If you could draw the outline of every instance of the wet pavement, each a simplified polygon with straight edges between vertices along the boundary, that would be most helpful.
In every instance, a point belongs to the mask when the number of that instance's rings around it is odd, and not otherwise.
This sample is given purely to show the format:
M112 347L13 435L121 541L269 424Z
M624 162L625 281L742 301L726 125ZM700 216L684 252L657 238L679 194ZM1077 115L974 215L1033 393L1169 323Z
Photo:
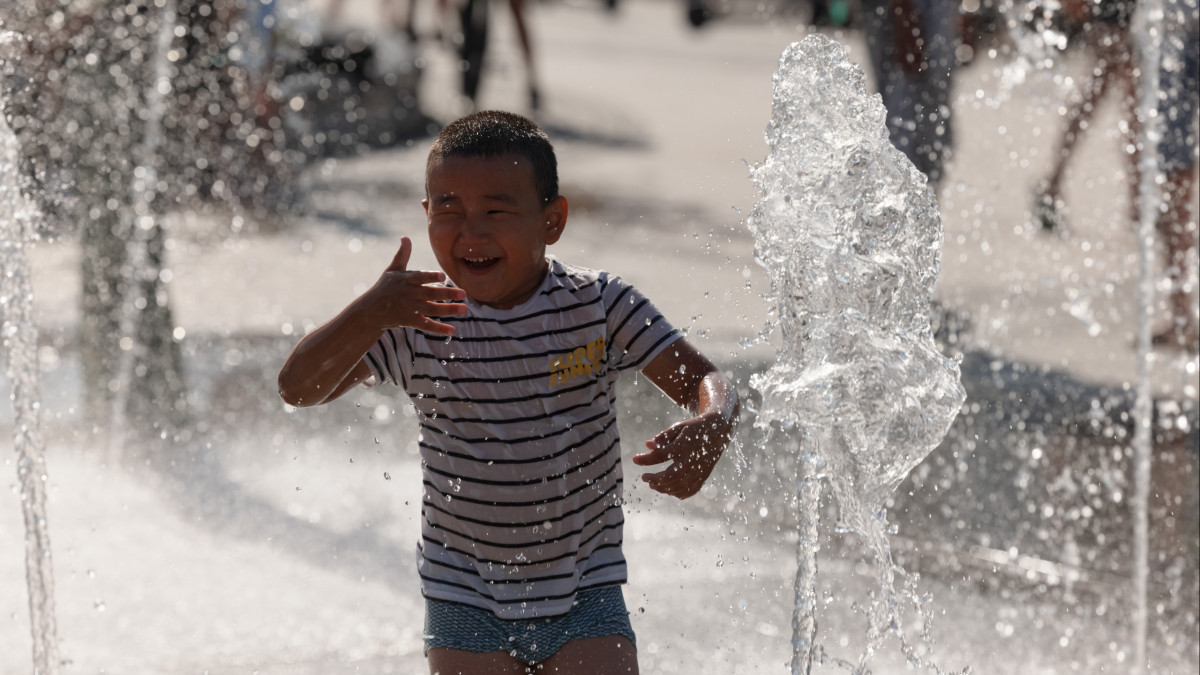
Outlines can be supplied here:
M219 466L180 476L127 474L75 450L87 440L71 430L78 387L69 346L45 357L52 501L64 649L86 672L420 672L418 597L412 563L417 468L405 405L370 391L321 411L286 411L273 399L273 376L289 344L375 281L405 234L416 239L413 266L435 266L421 236L423 165L428 136L358 157L318 161L305 176L299 215L235 238L232 214L171 220L170 290ZM955 112L959 144L940 197L945 233L939 302L959 319L946 349L961 351L969 405L950 438L897 492L897 556L923 577L933 600L935 653L945 669L971 665L976 673L1123 672L1129 653L1128 557L1105 552L1128 545L1129 495L1128 411L1135 379L1136 240L1124 217L1126 191L1112 105L1103 106L1067 180L1070 234L1049 238L1028 224L1031 187L1049 161L1062 87L1043 73L1009 87L999 62L982 55L959 74ZM681 2L624 3L611 15L596 1L531 5L544 106L534 115L555 140L571 222L552 253L569 262L610 269L638 285L719 364L730 371L752 403L747 377L769 365L777 335L748 347L769 321L766 286L742 221L757 198L746 167L764 158L773 69L784 47L805 34L799 16L766 23L741 14L692 30ZM790 456L762 445L744 424L740 443L698 500L680 505L631 488L627 540L633 575L626 595L639 633L643 672L785 672L790 652L791 583L795 568ZM1156 483L1174 497L1157 506L1153 672L1192 672L1200 661L1196 633L1196 438L1167 434L1160 449ZM858 608L871 579L854 546L831 534L822 558L822 643L844 659L857 653L867 625ZM35 247L35 291L40 325L50 341L67 334L76 320L78 251L65 239ZM480 105L527 112L520 56L506 8L498 3ZM417 101L428 118L444 123L464 111L450 51L426 38ZM1159 350L1152 368L1158 408L1196 423L1196 355ZM622 423L630 448L675 413L642 383L630 383ZM21 639L23 600L11 583L0 594L0 644ZM373 3L349 3L347 24L370 25ZM874 672L903 672L903 660L892 644ZM23 650L5 651L0 672L25 672ZM859 34L836 34L860 63L866 51ZM0 572L17 580L20 562L7 545ZM21 526L10 508L0 516L4 541ZM1080 73L1085 64L1072 56L1065 67Z

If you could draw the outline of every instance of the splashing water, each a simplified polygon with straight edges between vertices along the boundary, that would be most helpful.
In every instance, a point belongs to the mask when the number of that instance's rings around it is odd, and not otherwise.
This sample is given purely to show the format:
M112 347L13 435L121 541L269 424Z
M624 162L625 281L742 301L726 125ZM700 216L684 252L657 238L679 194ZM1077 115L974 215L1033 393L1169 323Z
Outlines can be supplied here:
M53 573L46 509L46 467L40 431L37 348L37 332L32 321L32 292L25 244L32 239L38 211L23 193L17 140L0 107L0 334L6 358L6 373L12 384L11 398L14 406L13 438L26 534L26 569L33 647L34 672L40 675L53 675L59 671ZM0 50L20 38L11 33L0 31Z
M1139 205L1138 221L1139 259L1137 358L1138 383L1134 409L1135 431L1133 440L1134 460L1134 551L1133 578L1134 606L1133 629L1134 673L1145 673L1147 660L1149 525L1148 509L1152 455L1153 395L1151 377L1151 327L1154 316L1155 229L1159 206L1157 183L1158 176L1157 153L1161 122L1158 118L1159 66L1162 53L1163 5L1162 0L1145 0L1140 5L1133 31L1141 59L1142 74L1139 78L1138 116L1142 121L1139 140L1142 146L1139 162Z
M966 398L956 362L941 355L932 338L929 301L939 272L942 229L935 198L924 178L888 138L880 97L865 94L863 71L848 62L843 46L816 34L785 49L773 82L773 116L766 133L770 153L751 173L762 196L747 221L756 238L755 256L768 272L776 302L776 320L783 339L775 366L751 380L764 399L755 425L769 437L780 430L800 432L800 529L792 672L806 672L824 656L815 642L816 523L821 477L831 484L843 523L873 548L881 585L869 611L868 645L857 666L840 663L860 673L889 634L896 634L910 663L939 670L918 657L901 630L902 597L916 602L911 579L899 595L887 542L884 506L891 492L942 440Z
M146 103L144 136L135 153L138 165L131 188L134 217L126 248L128 257L126 286L129 290L121 308L119 331L121 335L131 338L130 348L122 351L117 370L118 383L112 405L112 431L109 436L109 457L119 459L123 447L131 441L130 430L132 423L128 418L128 408L137 365L148 360L147 347L144 340L136 339L139 314L150 300L146 295L147 276L157 273L150 260L149 249L156 217L155 206L159 181L158 168L163 142L163 121L167 111L167 95L171 90L170 59L171 41L176 25L176 8L174 0L161 2L155 33L152 79L145 88L144 98Z

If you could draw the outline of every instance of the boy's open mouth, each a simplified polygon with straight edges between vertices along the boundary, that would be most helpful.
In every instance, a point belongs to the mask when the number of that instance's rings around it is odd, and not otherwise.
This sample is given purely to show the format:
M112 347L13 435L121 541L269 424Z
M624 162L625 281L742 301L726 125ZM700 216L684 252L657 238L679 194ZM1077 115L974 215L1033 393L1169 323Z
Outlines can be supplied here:
M500 259L496 258L462 258L465 264L471 271L485 271L491 268Z

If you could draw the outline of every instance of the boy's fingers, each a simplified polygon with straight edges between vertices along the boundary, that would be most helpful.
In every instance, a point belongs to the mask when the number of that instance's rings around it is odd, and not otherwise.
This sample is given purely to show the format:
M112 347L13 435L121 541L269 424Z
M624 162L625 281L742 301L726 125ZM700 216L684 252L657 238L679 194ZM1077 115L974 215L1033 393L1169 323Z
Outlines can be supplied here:
M399 249L393 258L386 271L406 271L411 254L412 247L411 240L407 237L402 237L401 244Z
M456 332L455 327L450 325L438 322L428 318L424 317L423 325L415 327L420 331L433 334L447 336L453 336Z
M425 308L421 313L426 316L452 316L463 315L467 313L466 305L462 303L450 302L429 302Z
M425 283L417 283L411 280L410 285L414 287L410 292L416 298L421 300L453 302L459 302L465 300L465 294L461 289L439 285L435 282ZM423 273L426 274L438 274L436 273Z
M641 476L643 482L647 484L652 489L659 492L664 492L662 485L662 478L661 480L662 472L658 473L646 473Z
M653 444L659 448L663 448L677 442L686 429L686 421L677 423L660 432L648 442Z
M428 286L441 283L446 279L442 272L422 270L407 271L388 268L390 272L403 272L402 278L404 282L418 286ZM449 290L461 290L459 289L448 289Z
M676 464L660 472L643 474L642 479L652 489L661 493L681 499L687 498L698 492L702 483L698 484L695 478L678 469Z
M633 456L632 459L635 464L646 466L658 464L668 461L670 458L664 446L657 443L657 438L646 442L647 452Z
M649 452L636 455L632 458L635 464L644 465L653 465L669 461L673 458L674 446L685 429L682 423L671 426L646 442L646 446Z

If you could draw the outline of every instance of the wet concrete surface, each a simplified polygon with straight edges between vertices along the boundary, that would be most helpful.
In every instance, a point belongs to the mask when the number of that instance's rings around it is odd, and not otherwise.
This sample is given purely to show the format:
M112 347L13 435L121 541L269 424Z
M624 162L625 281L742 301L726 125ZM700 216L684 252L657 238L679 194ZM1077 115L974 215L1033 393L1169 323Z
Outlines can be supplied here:
M86 450L95 440L77 427L78 378L73 354L78 255L70 239L39 244L33 252L46 381L51 480L61 486L52 504L52 532L59 532L63 638L83 669L191 673L197 666L252 668L262 672L420 672L418 600L412 585L410 547L416 514L401 487L417 471L405 402L368 391L320 411L286 411L274 397L274 374L291 344L375 280L405 233L420 242L425 135L417 134L362 154L317 160L306 171L298 214L253 235L235 232L232 213L174 217L171 227L172 302L183 328L194 402L205 424L195 472L159 469L148 478L97 465ZM1028 228L1027 190L1048 158L1052 125L1040 121L1063 92L1047 77L1005 90L998 61L980 59L960 75L957 98L960 146L941 198L946 233L939 301L957 320L945 349L961 353L968 403L945 442L898 489L890 509L897 560L926 579L939 615L933 633L947 668L970 663L977 673L1116 672L1128 659L1131 594L1131 410L1135 381L1133 236L1121 218L1124 177L1113 134L1102 132L1085 145L1067 195L1077 207L1071 235L1049 239ZM642 640L643 672L783 672L788 654L795 537L794 458L755 436L749 376L770 365L777 335L754 341L769 320L766 288L742 220L756 198L745 166L764 157L772 72L781 49L804 34L794 21L730 20L693 32L676 2L624 5L616 16L575 3L538 5L531 13L540 49L546 107L536 115L557 143L572 222L554 253L568 261L612 269L637 284L738 382L748 406L738 441L698 499L680 505L631 487L629 547L634 573L627 595ZM1154 672L1190 672L1200 660L1196 635L1197 530L1196 356L1165 349L1155 354L1156 441L1151 522ZM853 652L866 625L847 597L864 597L871 584L858 543L831 530L836 515L826 500L822 638L834 652ZM481 103L523 111L522 71L507 16L497 11L493 63ZM461 112L452 57L426 43L418 94L422 114L442 124ZM621 428L631 449L680 414L642 381L626 383ZM152 624L192 616L204 626L197 639L178 634L173 648L153 646L173 635ZM20 637L21 598L6 588L4 630ZM140 656L114 653L114 635L141 644ZM875 672L903 672L902 658L883 654ZM413 266L433 267L432 255L418 244ZM861 35L837 35L861 59ZM0 672L23 672L18 656L5 656ZM19 561L7 553L0 567L19 579ZM19 523L4 517L5 541L14 541ZM1108 107L1097 116L1096 130L1114 126ZM123 542L143 546L125 564ZM369 15L367 4L352 3L350 17ZM122 516L129 504L144 518Z

